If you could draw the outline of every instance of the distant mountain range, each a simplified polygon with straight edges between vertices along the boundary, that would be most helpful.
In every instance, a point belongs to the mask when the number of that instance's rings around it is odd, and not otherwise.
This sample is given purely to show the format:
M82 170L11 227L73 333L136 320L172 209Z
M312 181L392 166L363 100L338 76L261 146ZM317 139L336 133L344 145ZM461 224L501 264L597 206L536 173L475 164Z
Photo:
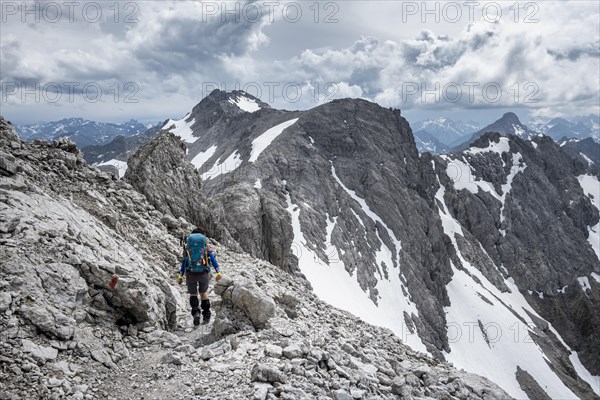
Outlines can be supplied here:
M460 138L451 144L452 150L456 151L456 150L460 151L465 150L480 137L489 132L495 132L504 135L515 135L522 139L527 140L531 139L533 137L539 134L533 131L532 131L525 125L521 122L516 114L511 112L509 112L504 114L501 118L481 129L465 139L466 138Z
M14 126L22 139L31 141L36 139L50 141L62 137L67 137L74 141L81 148L93 145L102 145L110 142L118 136L129 137L146 131L149 127L134 119L121 123L106 123L93 121L80 118L66 118L58 121L54 121L41 124L21 125Z
M466 122L453 120L446 117L419 121L411 124L417 147L420 152L429 152L437 154L455 150L464 150L486 132L496 132L506 135L515 135L523 139L528 140L539 134L543 134L552 138L558 142L565 138L575 138L579 140L591 138L596 142L600 143L600 117L596 115L580 116L546 119L538 118L531 120L526 124L522 123L516 114L512 112L507 112L499 119L484 127L473 121Z
M564 137L569 138L573 138L584 139L591 136L596 142L600 141L600 116L596 115L589 115L587 116L578 116L570 118L555 118L548 120L542 120L538 119L530 121L529 124L531 129L549 136L558 141Z
M435 139L441 144L448 145L462 138L468 137L474 132L478 131L482 126L481 124L473 121L468 121L466 122L453 120L447 117L438 117L440 118L423 120L411 124L414 133L415 132L425 131L430 137Z

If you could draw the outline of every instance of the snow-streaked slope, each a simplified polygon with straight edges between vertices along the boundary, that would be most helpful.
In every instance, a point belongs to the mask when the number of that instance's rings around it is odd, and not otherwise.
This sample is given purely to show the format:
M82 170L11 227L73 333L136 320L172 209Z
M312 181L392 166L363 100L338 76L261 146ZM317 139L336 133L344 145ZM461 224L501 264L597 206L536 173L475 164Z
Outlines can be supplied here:
M515 398L524 399L528 397L522 389L516 379L517 366L528 372L552 398L573 399L577 397L562 382L547 364L546 357L542 351L529 337L529 326L535 326L525 310L539 317L519 291L510 277L504 281L512 291L504 293L499 290L478 270L463 258L457 243L456 235L463 235L461 226L451 215L444 201L445 188L441 186L435 196L442 206L439 211L445 233L450 239L465 270L459 269L452 263L453 277L447 288L451 306L446 307L448 335L451 351L444 356L456 366L482 375L494 381Z
M501 204L500 215L500 221L504 222L504 210L506 203L507 196L511 191L514 178L521 172L525 171L527 165L523 162L521 153L511 153L512 163L511 169L506 178L506 183L501 186L500 194L497 192L492 183L475 176L473 168L465 156L460 159L452 159L446 155L441 157L448 162L446 170L446 174L450 177L456 190L467 190L476 195L480 189L494 196ZM500 137L498 142L490 142L487 148L482 148L473 147L464 152L471 154L478 154L488 152L496 153L500 155L510 152L509 138L505 137ZM505 230L499 230L504 237ZM507 164L502 160L503 166Z
M198 169L202 168L202 167L215 153L217 149L217 145L214 145L205 151L201 152L194 157L191 161L192 164Z
M351 198L355 200L359 204L366 215L376 223L378 222L386 229L389 236L394 243L395 247L394 251L388 248L380 237L379 232L377 232L377 236L385 249L385 253L390 255L388 262L397 261L398 259L401 248L401 243L394 233L380 217L374 212L370 208L364 199L360 197L353 191L346 187L337 175L332 163L331 170L333 176L337 182ZM386 264L391 267L394 263Z
M221 175L232 172L240 166L242 162L242 160L239 154L236 149L229 157L222 162L220 157L212 168L206 170L201 176L203 180L213 179Z
M587 161L590 166L594 164L594 162L588 157L583 153L580 153L580 155Z
M577 353L575 351L571 351L569 358L579 376L590 385L594 392L600 397L600 376L595 376L590 373L582 364Z
M500 137L498 142L490 142L487 148L472 147L465 151L465 153L474 154L489 152L494 152L502 156L502 153L510 151L509 138L507 137Z
M290 120L269 129L252 141L252 148L250 157L248 162L255 162L263 151L287 128L291 126L297 122L298 118Z
M290 193L286 194L288 206L287 210L291 215L294 238L292 248L299 261L299 268L312 285L315 293L319 298L336 307L348 311L369 323L390 329L403 339L404 343L418 351L426 352L426 348L416 334L410 334L404 322L403 311L412 314L419 315L415 305L402 295L398 270L390 267L390 280L381 282L377 287L383 295L378 304L373 303L366 292L361 289L355 274L351 275L346 271L344 264L339 258L339 250L331 241L337 226L337 219L326 218L326 241L324 245L328 260L323 260L309 247L301 229L300 218L301 209L291 201Z
M590 197L594 206L600 211L600 182L597 177L590 175L578 175L578 180L585 194ZM588 227L589 234L588 241L594 250L599 260L600 260L600 222L592 227Z
M106 166L110 165L116 167L118 171L118 175L119 179L123 178L128 166L127 162L114 159L112 159L96 165L95 166L97 167L102 166Z
M189 117L188 113L183 119L175 121L176 120L168 120L162 128L164 130L168 130L177 136L178 136L185 142L190 144L195 142L199 139L193 136L193 132L191 128L195 122L195 118L188 122L185 121Z
M446 172L453 182L455 190L467 190L476 195L481 190L490 194L500 201L501 201L501 197L496 192L493 185L489 182L480 179L476 177L472 168L464 156L460 159L452 159L446 156L441 157L448 161Z
M524 171L528 166L523 162L521 154L517 152L512 154L512 166L510 172L506 178L507 182L501 186L502 193L500 196L501 205L500 216L500 222L503 222L505 219L504 215L504 211L506 203L506 199L512 188L512 184L514 179L517 174ZM503 236L505 236L505 232L502 228L501 232Z
M241 95L234 98L230 98L228 101L238 107L242 110L251 113L258 111L262 107L253 99Z

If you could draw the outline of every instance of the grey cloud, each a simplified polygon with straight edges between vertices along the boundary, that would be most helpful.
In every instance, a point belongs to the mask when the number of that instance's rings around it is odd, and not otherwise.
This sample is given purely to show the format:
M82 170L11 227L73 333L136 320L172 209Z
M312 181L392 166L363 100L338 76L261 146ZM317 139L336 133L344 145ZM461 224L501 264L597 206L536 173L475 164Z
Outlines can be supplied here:
M460 57L464 54L467 49L466 43L462 41L454 41L446 36L435 36L431 31L422 31L419 35L416 40L412 40L402 43L402 51L406 61L411 64L420 66L425 69L438 70L446 66L455 64ZM431 57L424 59L422 57L428 53L431 53Z
M159 32L147 40L131 49L132 55L149 69L160 74L181 73L192 70L199 72L206 69L215 68L214 64L219 62L219 56L223 54L231 56L241 56L246 54L251 50L250 36L258 33L262 28L262 24L258 22L250 22L242 19L238 22L230 20L222 22L220 17L212 18L205 22L184 16L176 16L170 19L162 21ZM265 13L262 18L269 18Z
M577 47L565 50L558 50L548 49L547 53L552 56L557 60L562 60L567 59L571 61L576 61L583 57L589 57L596 58L600 57L600 45L597 41L595 44L588 44L587 46Z

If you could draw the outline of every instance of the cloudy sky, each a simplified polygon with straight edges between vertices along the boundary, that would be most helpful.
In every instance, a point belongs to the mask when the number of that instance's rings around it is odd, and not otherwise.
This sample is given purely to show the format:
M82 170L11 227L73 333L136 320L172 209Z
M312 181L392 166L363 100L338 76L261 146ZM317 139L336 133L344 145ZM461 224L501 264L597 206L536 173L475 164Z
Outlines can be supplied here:
M599 113L600 73L600 5L597 1L519 2L462 2L360 1L247 2L199 1L41 2L1 1L0 49L1 113L14 123L21 124L79 116L95 120L117 122L134 118L148 123L182 116L214 88L243 89L278 108L305 109L337 97L362 97L386 106L399 108L410 121L439 116L489 122L510 109L523 118Z

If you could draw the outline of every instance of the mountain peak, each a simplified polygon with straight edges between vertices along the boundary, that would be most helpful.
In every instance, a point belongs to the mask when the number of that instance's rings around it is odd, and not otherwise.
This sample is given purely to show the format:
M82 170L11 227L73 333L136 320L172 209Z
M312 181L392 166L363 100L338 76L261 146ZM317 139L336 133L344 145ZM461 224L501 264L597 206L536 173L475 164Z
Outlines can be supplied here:
M263 102L254 96L242 90L224 91L219 89L215 89L205 98L218 103L223 107L230 107L227 103L231 104L243 111L252 113L264 108L271 108L268 104Z
M507 112L496 122L501 121L506 121L508 122L522 125L522 124L517 115L513 112Z

